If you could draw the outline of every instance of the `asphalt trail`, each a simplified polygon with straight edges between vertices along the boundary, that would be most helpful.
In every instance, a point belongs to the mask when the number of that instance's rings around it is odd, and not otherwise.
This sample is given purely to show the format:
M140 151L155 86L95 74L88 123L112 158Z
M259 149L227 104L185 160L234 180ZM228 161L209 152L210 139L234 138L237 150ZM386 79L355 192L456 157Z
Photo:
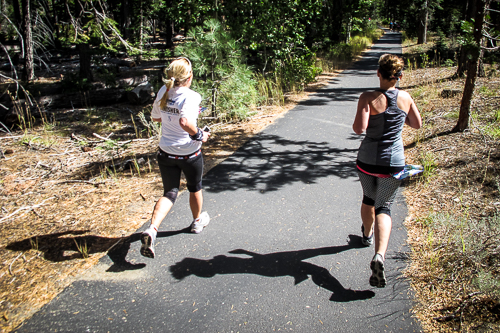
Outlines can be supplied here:
M373 248L361 247L359 209L362 193L355 170L355 157L361 138L353 133L351 126L355 114L357 99L362 91L378 87L376 72L378 57L384 53L401 53L400 34L387 33L351 68L332 80L328 86L316 93L259 134L225 161L210 171L204 181L205 208L212 217L211 224L199 235L189 233L190 216L187 193L182 193L173 209L162 225L156 245L157 258L153 260L141 257L139 253L139 234L146 226L114 249L80 280L74 283L19 328L18 332L269 332L277 331L311 332L418 332L421 328L412 317L408 282L402 278L401 272L407 264L406 231L402 225L406 212L404 198L399 194L393 209L394 226L386 262L388 285L383 289L371 288L368 282Z

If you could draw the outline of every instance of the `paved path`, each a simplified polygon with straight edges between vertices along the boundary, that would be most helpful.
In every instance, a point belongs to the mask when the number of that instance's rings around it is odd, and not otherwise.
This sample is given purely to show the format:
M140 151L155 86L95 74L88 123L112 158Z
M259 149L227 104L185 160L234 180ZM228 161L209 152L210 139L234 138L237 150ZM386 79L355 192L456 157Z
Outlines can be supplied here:
M401 276L408 249L404 247L406 232L402 225L406 213L404 200L400 194L394 206L394 228L387 257L388 285L385 289L371 288L368 282L373 248L361 247L359 209L362 192L355 171L355 158L360 139L351 129L358 97L362 91L379 86L375 73L378 57L383 53L400 53L400 34L388 33L353 67L332 80L330 84L281 118L222 163L210 171L205 179L205 208L212 217L211 224L199 235L189 233L187 227L191 221L187 193L183 193L162 226L156 249L157 258L153 260L140 257L138 233L133 235L128 243L116 248L85 276L68 288L21 327L18 332L269 332L277 331L314 332L417 332L421 329L409 312L411 305L408 283Z

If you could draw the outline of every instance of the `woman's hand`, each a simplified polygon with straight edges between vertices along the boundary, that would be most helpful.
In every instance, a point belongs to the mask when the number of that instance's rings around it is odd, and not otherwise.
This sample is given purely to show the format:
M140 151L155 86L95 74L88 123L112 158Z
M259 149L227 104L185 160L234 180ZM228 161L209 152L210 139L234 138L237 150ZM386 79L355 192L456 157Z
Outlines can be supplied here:
M203 142L207 142L207 141L211 134L210 132L205 132L204 130L203 135L202 143Z

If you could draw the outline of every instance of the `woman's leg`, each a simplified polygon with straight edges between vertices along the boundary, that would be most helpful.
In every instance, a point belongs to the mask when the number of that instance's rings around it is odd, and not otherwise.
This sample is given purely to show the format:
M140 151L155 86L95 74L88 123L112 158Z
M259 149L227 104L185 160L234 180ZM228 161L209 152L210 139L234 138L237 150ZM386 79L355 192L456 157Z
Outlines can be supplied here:
M186 178L187 186L190 193L189 202L192 213L193 219L197 219L200 215L202 210L203 202L202 185L203 163L203 158L202 154L198 155L198 156L185 161L187 162L182 166L182 170Z
M176 164L176 160L168 158L165 153L161 152L158 155L158 161L164 189L164 194L157 202L153 211L151 222L151 225L141 234L141 243L142 243L140 251L141 255L151 258L155 258L155 251L154 249L156 236L160 225L172 207L176 199L180 183L181 169Z
M182 169L185 176L186 177L187 187L190 193L189 200L193 218L193 221L191 225L191 231L195 233L199 233L210 223L210 218L207 212L202 212L203 201L202 186L203 164L203 156L201 154L196 157L188 160Z
M163 195L157 202L155 205L154 210L152 215L151 224L153 226L158 230L160 225L165 218L172 207L173 206L173 202Z
M202 190L200 190L196 192L190 192L190 196L189 200L190 206L192 213L193 219L197 219L200 215L202 209L203 203L203 197Z
M361 213L363 236L363 244L368 246L372 244L373 240L371 238L373 235L372 231L374 226L375 220L375 202L376 194L377 178L373 176L368 175L362 172L358 171L358 175L363 191L363 199L360 212Z
M374 225L375 221L375 210L374 206L365 204L366 203L362 203L361 208L361 217L364 229L364 236L367 237L371 237L372 233L371 231Z
M384 262L392 227L391 213L390 209L398 188L401 182L390 176L389 178L377 178L375 206L375 254L370 264L370 267L372 271L369 281L370 285L375 287L382 288L386 286L386 280Z
M391 216L383 213L376 215L375 222L375 230L374 228L375 236L375 252L381 255L385 260L385 256L387 249L392 227L392 221Z
M401 183L401 181L391 177L389 178L377 178L377 190L375 206L375 252L381 255L385 260L385 256L387 249L392 227L391 211L390 210L398 189Z

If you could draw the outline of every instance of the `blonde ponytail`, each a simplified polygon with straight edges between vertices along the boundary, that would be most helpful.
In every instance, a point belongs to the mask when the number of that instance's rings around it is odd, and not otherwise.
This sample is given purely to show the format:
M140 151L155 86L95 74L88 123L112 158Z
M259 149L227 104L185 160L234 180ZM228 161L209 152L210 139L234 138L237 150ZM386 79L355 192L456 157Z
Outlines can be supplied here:
M162 97L160 101L160 109L164 110L167 104L168 96L168 91L175 86L183 86L189 79L192 75L192 69L191 62L186 58L182 57L174 60L165 71L167 79L162 79L166 87L166 91Z

